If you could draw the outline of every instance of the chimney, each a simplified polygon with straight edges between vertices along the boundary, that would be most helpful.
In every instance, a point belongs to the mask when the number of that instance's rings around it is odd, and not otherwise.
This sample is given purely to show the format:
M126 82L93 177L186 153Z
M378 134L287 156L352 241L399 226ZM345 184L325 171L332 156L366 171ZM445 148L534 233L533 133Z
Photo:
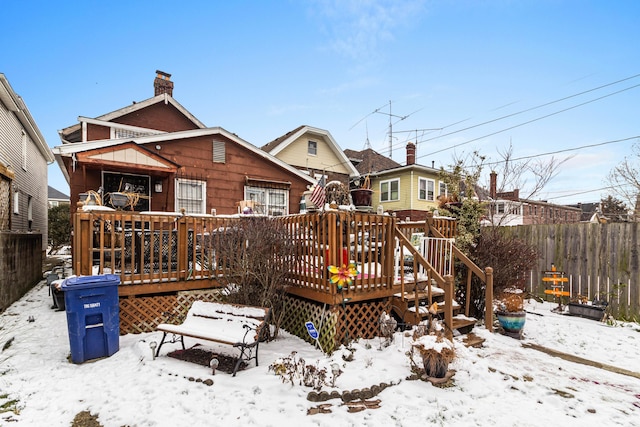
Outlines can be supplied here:
M154 80L154 96L156 96L165 93L172 97L174 83L170 81L171 74L169 74L159 70L155 70L157 74Z
M415 164L415 153L416 147L414 146L416 145L411 142L409 142L406 147L406 163L407 165L411 165Z
M494 200L496 199L497 189L497 173L493 170L490 174L490 198Z

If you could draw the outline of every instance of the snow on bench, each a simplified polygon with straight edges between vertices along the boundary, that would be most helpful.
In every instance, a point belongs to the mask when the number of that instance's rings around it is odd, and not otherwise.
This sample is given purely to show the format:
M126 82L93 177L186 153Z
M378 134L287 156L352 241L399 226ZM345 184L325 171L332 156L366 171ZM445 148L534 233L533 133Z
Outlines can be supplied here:
M164 323L158 325L155 329L164 333L156 352L157 357L168 334L174 334L174 340L169 342L178 342L175 337L179 336L184 350L184 336L231 345L241 350L233 372L234 377L242 361L248 362L254 358L258 367L258 349L259 343L265 335L270 312L268 308L199 301L194 301L184 321L179 325Z

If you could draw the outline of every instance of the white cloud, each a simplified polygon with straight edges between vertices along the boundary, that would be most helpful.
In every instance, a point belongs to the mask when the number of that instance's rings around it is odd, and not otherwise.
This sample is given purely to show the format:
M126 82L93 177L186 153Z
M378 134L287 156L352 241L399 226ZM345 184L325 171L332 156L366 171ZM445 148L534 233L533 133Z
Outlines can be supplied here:
M423 10L424 0L414 0L410 1L394 0L318 0L313 11L323 18L322 25L326 30L328 34L327 46L341 55L352 59L363 60L368 60L377 56L381 43L395 40L394 33L400 27L411 26L415 24L420 12Z

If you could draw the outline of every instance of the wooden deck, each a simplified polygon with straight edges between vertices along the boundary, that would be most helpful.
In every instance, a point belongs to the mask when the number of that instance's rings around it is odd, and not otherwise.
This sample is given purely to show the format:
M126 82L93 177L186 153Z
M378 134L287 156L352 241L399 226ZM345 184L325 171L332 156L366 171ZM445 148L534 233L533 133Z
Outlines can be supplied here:
M447 240L455 237L455 220L429 217L425 223L400 223L395 217L357 212L330 211L271 218L283 223L295 247L295 253L291 258L277 260L287 271L287 292L292 295L332 306L384 299L403 305L405 310L438 300L442 303L445 322L452 331L454 310L454 264L460 263L467 266L467 292L470 292L471 276L476 275L487 287L487 328L491 329L492 278L490 268L483 272L451 244L448 253L430 243L429 260L411 239L418 235ZM149 296L191 290L201 290L222 287L219 278L230 273L229 264L238 256L229 252L229 239L234 239L234 231L252 217L189 216L178 213L144 213L97 210L77 212L74 217L73 263L75 275L113 273L121 276L120 297ZM340 290L329 282L328 265L338 266L354 262L359 273L351 285ZM423 288L425 292L416 292L416 284L433 284ZM419 310L414 310L414 322L420 321ZM236 246L240 252L244 242L237 242ZM464 309L468 316L468 304Z

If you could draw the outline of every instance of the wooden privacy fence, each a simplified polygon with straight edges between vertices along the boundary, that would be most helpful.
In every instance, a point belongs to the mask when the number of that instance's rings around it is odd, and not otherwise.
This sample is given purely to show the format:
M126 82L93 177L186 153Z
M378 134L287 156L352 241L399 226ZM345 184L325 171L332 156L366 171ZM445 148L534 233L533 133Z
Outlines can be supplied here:
M607 300L611 306L611 313L617 317L640 319L640 282L639 235L640 223L613 223L603 224L581 223L579 224L554 224L507 227L503 228L507 234L516 236L537 247L541 255L537 268L530 273L530 285L532 294L543 295L545 286L542 280L543 272L550 269L552 263L559 271L563 271L569 279L568 290L573 298L581 295L592 299Z

